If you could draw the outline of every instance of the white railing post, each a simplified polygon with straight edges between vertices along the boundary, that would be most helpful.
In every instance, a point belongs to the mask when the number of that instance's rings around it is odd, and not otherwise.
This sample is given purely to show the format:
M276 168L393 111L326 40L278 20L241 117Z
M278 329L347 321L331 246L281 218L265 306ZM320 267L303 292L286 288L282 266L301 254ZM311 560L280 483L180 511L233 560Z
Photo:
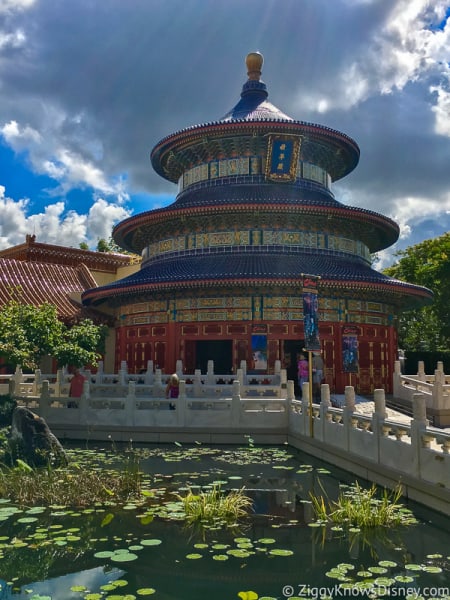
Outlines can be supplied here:
M33 395L37 396L39 393L40 386L41 384L42 374L40 369L36 369L35 372L34 380L33 385Z
M104 365L103 361L99 361L97 364L97 369L96 380L96 384L100 384L103 383L104 371Z
M371 424L374 444L376 448L373 448L373 456L377 463L380 464L381 441L383 434L383 423L387 417L385 395L385 389L374 389L374 401L375 409L372 415L372 420Z
M309 382L304 382L302 385L302 398L301 402L302 406L301 421L301 434L306 435L311 435L313 427L313 423L314 419L313 414L310 415L310 391Z
M433 408L438 410L448 408L445 404L444 394L445 376L444 371L436 368L435 373L434 383L432 389L432 404Z
M231 416L231 425L235 427L239 426L241 418L241 413L242 407L240 391L240 383L238 380L234 380L232 386L233 386L232 393Z
M150 385L155 382L154 381L154 367L153 360L148 360L147 363L147 369L145 375L144 381L146 385Z
M280 398L287 398L287 373L286 369L282 369L280 372Z
M56 374L55 391L55 396L57 397L61 397L62 395L62 388L64 381L64 377L62 369L58 369Z
M321 399L319 408L320 414L320 432L318 432L322 441L324 441L326 436L326 427L329 420L329 415L328 411L332 405L331 400L330 385L325 383L326 384L321 384ZM317 436L315 431L315 437L320 437Z
M393 394L395 398L400 398L401 396L402 380L401 365L400 361L395 361L394 367L393 380Z
M419 361L418 364L418 371L417 376L420 382L421 381L426 381L426 376L424 368L424 361Z
M177 426L184 427L186 423L187 397L186 399L186 380L180 380L179 385L179 395L176 401L176 414Z
M161 369L156 369L155 373L155 377L153 387L153 397L159 397L164 396L164 390L162 382L162 373Z
M133 379L128 384L128 391L127 395L125 399L125 421L127 426L133 426L135 423L136 394L136 383Z
M180 381L183 376L183 364L181 359L178 359L176 362L176 367L175 371L178 376L179 380L180 378Z
M90 382L86 379L83 383L83 391L81 397L77 401L79 413L79 423L85 424L89 425L88 412L90 397Z
M215 383L214 378L214 361L212 360L208 360L207 365L207 380L206 380L208 385L212 385Z
M50 398L49 380L42 380L41 392L39 398L39 415L46 420L47 420L49 412L50 404L51 401Z
M236 375L241 387L244 386L244 381L245 371L241 368L237 370L237 374Z
M345 401L343 409L343 424L345 435L345 440L346 446L345 448L348 452L350 449L350 434L352 427L352 418L355 411L355 391L353 386L345 386Z
M240 369L241 369L244 376L248 375L247 374L247 362L245 360L241 360L240 365Z
M194 376L194 384L193 391L194 397L198 397L198 398L202 397L202 391L201 374L201 370L199 369L195 369Z
M411 436L411 445L413 458L412 465L412 475L421 478L421 454L423 450L422 439L422 434L429 424L426 414L426 404L424 395L420 393L413 393L413 419L410 426Z

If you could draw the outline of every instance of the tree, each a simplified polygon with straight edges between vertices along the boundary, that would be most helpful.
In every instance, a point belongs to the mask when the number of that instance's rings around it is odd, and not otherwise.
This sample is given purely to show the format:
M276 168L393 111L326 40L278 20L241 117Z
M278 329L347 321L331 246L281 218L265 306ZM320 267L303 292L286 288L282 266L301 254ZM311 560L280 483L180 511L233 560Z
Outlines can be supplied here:
M401 316L399 323L399 340L402 347L408 350L421 350L438 351L447 350L450 346L450 231L442 236L422 242L396 254L400 258L397 263L384 270L384 274L406 281L429 288L434 294L433 305L404 312Z
M26 369L34 369L38 367L43 356L49 355L55 358L61 366L67 365L82 366L94 363L100 358L100 352L105 339L107 330L106 326L97 326L91 320L86 320L69 328L58 319L57 311L54 305L47 303L38 306L23 304L16 300L10 300L2 308L2 317L0 321L0 355L9 366L13 368L20 366Z

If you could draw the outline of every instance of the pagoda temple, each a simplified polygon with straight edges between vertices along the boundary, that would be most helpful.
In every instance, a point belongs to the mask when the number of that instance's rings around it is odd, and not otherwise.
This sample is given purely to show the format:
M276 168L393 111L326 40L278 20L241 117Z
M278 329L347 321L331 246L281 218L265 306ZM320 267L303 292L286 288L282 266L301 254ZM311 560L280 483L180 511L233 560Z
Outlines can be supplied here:
M166 373L173 372L179 358L188 374L199 368L205 373L208 360L214 360L215 373L233 373L246 360L248 372L271 373L278 359L291 379L297 380L297 357L305 345L303 294L305 276L315 283L318 302L318 337L324 361L324 378L337 393L350 383L362 394L379 387L391 392L393 367L397 354L396 318L401 310L431 302L431 291L386 276L371 268L371 255L392 245L400 236L396 222L376 212L341 204L332 193L332 183L348 175L358 164L360 152L357 143L345 134L324 126L292 119L268 101L267 87L261 79L262 55L256 52L247 56L248 81L243 85L240 101L220 119L177 131L158 142L151 153L152 166L159 175L178 185L178 193L172 205L130 217L114 227L113 238L120 247L143 256L140 270L123 279L83 292L83 304L113 311L116 319L116 368L123 360L134 373L145 367L149 359Z

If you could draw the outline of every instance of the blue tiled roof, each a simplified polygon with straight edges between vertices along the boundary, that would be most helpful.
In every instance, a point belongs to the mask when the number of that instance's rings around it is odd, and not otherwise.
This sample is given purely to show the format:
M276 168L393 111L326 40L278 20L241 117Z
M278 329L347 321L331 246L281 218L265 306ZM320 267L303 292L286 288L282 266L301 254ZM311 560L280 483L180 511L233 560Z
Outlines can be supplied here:
M291 253L275 252L266 253L258 252L228 252L201 254L197 253L183 257L177 256L163 260L156 260L142 267L139 272L105 286L91 290L95 300L95 295L102 291L110 290L112 296L128 288L185 282L187 287L193 282L207 281L267 279L290 280L300 279L302 272L319 276L326 280L349 281L405 288L405 292L415 289L419 292L424 289L389 277L374 270L364 261L322 252L321 254L304 252Z
M293 121L293 119L266 100L268 95L266 85L261 81L247 81L243 87L240 100L233 109L220 119L220 121L243 120L257 120L272 119Z
M261 205L269 203L286 204L314 204L326 206L342 206L322 185L306 183L294 184L262 183L236 184L229 183L222 185L198 187L193 187L179 194L173 206L178 207L197 206L208 204L254 203Z

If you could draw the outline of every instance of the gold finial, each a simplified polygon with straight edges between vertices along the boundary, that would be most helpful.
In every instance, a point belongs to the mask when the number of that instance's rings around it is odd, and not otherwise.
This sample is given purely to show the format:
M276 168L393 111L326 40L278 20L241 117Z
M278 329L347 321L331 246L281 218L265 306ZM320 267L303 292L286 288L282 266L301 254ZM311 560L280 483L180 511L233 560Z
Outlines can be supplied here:
M260 80L262 66L264 61L262 54L258 52L253 52L248 54L246 58L247 72L249 80L253 80L258 81Z

